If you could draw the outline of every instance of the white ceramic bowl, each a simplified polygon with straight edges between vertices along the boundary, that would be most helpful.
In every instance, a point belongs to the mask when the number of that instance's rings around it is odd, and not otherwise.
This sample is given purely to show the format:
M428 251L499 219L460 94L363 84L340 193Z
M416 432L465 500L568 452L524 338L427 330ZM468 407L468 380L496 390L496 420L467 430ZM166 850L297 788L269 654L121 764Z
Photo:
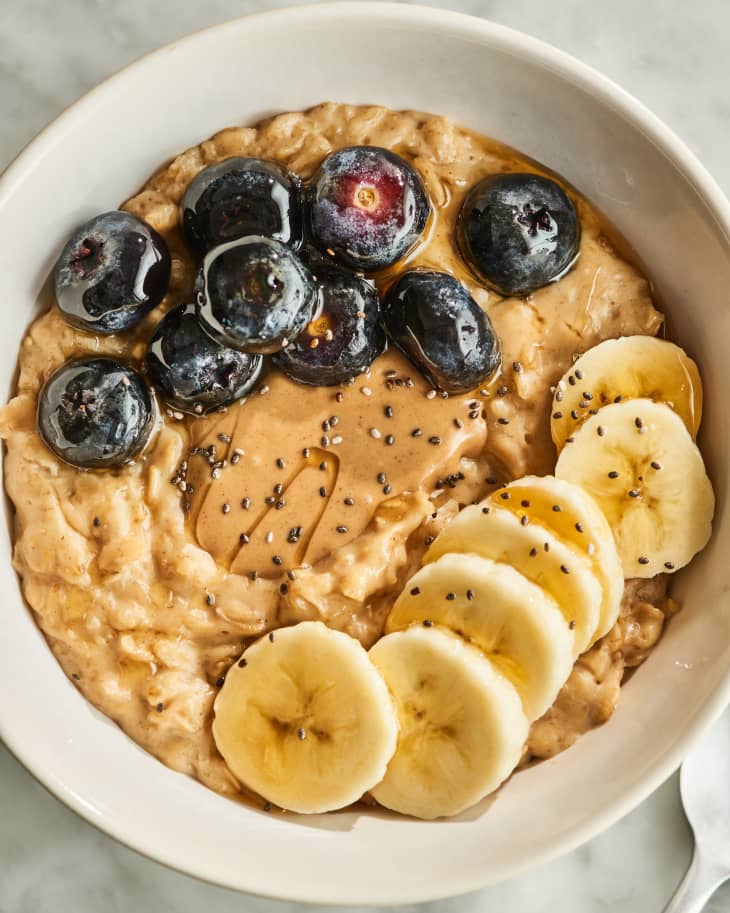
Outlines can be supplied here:
M160 50L109 80L69 109L25 150L0 181L0 390L11 390L17 348L60 244L71 226L129 196L162 161L224 126L330 99L438 112L517 147L566 176L613 220L646 263L677 337L700 362L707 391L702 447L715 483L718 507L713 542L677 581L675 593L685 605L650 658L626 686L616 717L555 759L515 776L494 799L452 821L432 823L362 812L303 818L264 814L229 802L156 762L89 706L61 672L23 604L10 561L10 538L3 528L0 579L5 599L0 654L0 738L52 792L92 823L152 858L213 882L256 893L295 900L340 903L400 903L460 893L506 877L574 847L618 819L658 786L730 697L730 607L727 559L730 542L727 517L728 375L730 260L728 201L679 140L636 101L590 69L534 40L482 20L427 8L361 3L284 10L215 27Z

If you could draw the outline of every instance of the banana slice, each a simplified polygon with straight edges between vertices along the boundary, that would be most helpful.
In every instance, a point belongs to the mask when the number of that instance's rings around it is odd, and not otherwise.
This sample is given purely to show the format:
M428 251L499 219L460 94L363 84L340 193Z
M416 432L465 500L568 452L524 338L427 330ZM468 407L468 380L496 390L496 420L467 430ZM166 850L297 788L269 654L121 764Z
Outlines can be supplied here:
M574 634L574 657L582 653L593 639L599 623L603 594L588 557L569 547L544 527L524 523L512 512L497 506L489 499L480 505L465 507L437 538L425 555L424 563L431 563L446 553L474 554L511 565L529 580L541 587L555 600ZM512 497L503 490L495 494L498 504Z
M588 558L603 591L598 626L588 647L612 628L617 620L624 588L624 580L622 568L611 529L601 510L591 496L579 485L551 476L526 476L507 485L511 498L504 500L497 498L498 502L521 517L526 515L531 522L549 529L566 544L578 550Z
M701 455L681 419L669 406L646 399L637 399L606 406L585 422L562 452L556 466L556 476L582 485L596 501L606 517L613 532L625 577L651 577L661 572L674 571L687 564L709 539L714 508L714 495Z
M306 622L277 630L250 646L229 672L214 705L213 733L216 745L233 774L247 786L281 808L304 813L325 812L350 805L382 779L396 747L398 726L394 705L385 684L358 641L319 622Z
M518 763L528 731L528 723L515 688L480 651L443 629L414 626L405 631L386 635L371 648L370 657L384 679L395 701L400 725L397 750L382 781L370 792L381 805L401 813L427 819L458 814L498 787Z
M637 335L604 341L581 356L558 384L552 406L551 431L554 443L560 453L566 441L591 414L605 405L631 399L644 398L667 403L682 419L693 438L697 436L702 414L702 384L696 363L679 347L668 341L649 336Z
M520 695L525 713L529 720L537 719L551 706L558 692L569 676L574 660L574 638L558 606L546 592L510 566L473 555L450 553L423 567L411 579L393 607L386 624L386 632L401 630L416 622L435 623L448 628L482 650L505 677L511 681Z

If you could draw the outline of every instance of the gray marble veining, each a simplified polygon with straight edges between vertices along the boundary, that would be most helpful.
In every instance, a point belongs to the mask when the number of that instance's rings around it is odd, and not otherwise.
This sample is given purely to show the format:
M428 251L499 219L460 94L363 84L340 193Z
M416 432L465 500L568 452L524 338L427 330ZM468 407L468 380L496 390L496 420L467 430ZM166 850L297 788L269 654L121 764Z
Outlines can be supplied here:
M730 132L730 4L723 0L680 3L675 0L614 0L601 4L578 0L553 0L552 4L523 0L456 0L435 4L491 18L544 39L596 67L641 99L681 135L730 194L730 169L726 138ZM149 913L230 913L244 911L291 913L297 906L246 897L197 882L150 862L100 834L52 798L0 746L0 913ZM196 29L240 15L286 4L247 0L31 0L0 0L0 168L4 167L43 126L98 81L148 51ZM680 808L676 775L634 812L603 835L558 861L502 885L457 899L403 909L427 913L660 913L690 858L691 836ZM730 913L730 886L723 888L707 908L708 913Z

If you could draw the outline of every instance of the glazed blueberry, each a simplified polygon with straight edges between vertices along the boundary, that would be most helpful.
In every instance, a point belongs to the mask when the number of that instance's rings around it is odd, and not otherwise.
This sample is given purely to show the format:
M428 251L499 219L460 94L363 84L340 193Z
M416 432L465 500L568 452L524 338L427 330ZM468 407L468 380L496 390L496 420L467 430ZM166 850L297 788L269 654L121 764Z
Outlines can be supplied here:
M215 248L205 257L198 281L198 316L205 331L221 344L250 353L271 353L279 350L300 334L312 318L317 301L317 289L313 276L295 254L281 242L268 238L252 236Z
M260 355L251 355L226 347L215 341L203 330L198 320L194 304L182 304L168 313L158 326L148 346L145 363L150 381L163 399L169 404L183 411L203 414L242 398L253 388L260 374L263 360Z
M306 203L308 227L314 243L323 251L333 254L342 263L356 270L368 272L382 269L393 264L404 256L420 238L427 224L431 209L425 189L418 173L398 155L378 147L354 146L337 151L326 158L313 178L307 193Z
M118 467L132 460L147 443L155 423L155 414L150 393L142 379L133 369L110 358L101 357L80 359L63 364L45 383L39 398L38 427L44 441L61 459L77 467L102 469Z
M466 392L487 381L499 366L501 358L499 342L488 317L471 296L466 288L450 275L431 270L417 269L403 274L389 292L384 303L384 321L389 335L398 346L421 370L436 387L451 393Z
M317 277L319 284L319 308L316 316L299 337L274 357L275 364L290 377L302 383L319 386L328 386L340 384L363 372L385 348L386 338L380 323L380 307L377 293L371 282L330 265L317 267Z
M577 256L580 237L580 225L574 205L560 186L550 179L534 174L513 173L490 176L473 187L464 201L457 225L457 239L463 255L486 284L503 296L524 296L559 278L571 267Z
M160 303L167 290L171 267L171 258L165 241L154 229L130 213L119 211L111 211L95 217L76 231L66 244L54 268L55 291L59 307L67 321L75 327L95 333L110 334L128 329L136 324L152 309Z
M188 186L181 204L183 232L190 246L198 253L204 253L216 246L248 235L259 235L276 239L296 248L301 242L302 223L299 179L272 162L254 158L234 157L203 169Z

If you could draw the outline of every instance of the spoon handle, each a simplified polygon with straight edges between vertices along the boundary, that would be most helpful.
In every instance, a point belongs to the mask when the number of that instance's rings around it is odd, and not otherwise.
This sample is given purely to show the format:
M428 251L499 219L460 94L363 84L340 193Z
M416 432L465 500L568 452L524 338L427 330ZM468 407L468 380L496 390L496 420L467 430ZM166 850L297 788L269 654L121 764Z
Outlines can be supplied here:
M695 846L692 860L687 872L663 913L700 913L716 890L730 875L730 873L723 873L705 859Z

